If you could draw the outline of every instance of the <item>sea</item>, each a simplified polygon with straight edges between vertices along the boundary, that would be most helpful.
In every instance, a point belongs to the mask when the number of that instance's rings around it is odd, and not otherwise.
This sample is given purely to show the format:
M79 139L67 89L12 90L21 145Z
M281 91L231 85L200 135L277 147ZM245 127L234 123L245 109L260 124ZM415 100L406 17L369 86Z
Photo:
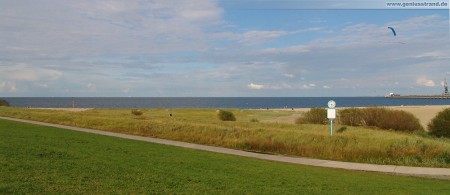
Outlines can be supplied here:
M73 106L77 108L227 108L250 109L297 108L306 108L327 107L328 101L333 100L336 102L336 107L356 107L379 106L397 106L450 105L450 99L402 99L378 97L0 97L0 99L7 100L12 107L26 107L31 108L35 107L46 108L70 108Z

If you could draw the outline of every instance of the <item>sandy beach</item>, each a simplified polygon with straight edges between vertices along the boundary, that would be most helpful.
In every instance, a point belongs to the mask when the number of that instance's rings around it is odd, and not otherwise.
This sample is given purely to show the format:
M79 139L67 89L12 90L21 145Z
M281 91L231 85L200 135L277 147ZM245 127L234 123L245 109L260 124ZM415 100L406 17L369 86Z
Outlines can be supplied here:
M55 110L60 110L74 112L80 112L92 109L93 108L32 108L35 109L40 109Z

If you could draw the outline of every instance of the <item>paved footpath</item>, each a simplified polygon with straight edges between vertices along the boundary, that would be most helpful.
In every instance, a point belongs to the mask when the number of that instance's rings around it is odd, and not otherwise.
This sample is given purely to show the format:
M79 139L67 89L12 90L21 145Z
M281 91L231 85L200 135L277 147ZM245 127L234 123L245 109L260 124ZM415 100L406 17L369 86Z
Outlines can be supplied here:
M142 141L187 148L213 152L247 157L267 160L281 162L306 165L321 167L334 168L363 171L378 172L387 173L397 175L404 175L422 177L426 177L450 180L450 168L437 168L415 167L388 165L381 165L358 163L345 162L296 157L289 157L285 156L264 154L244 151L218 147L195 144L177 141L166 140L162 139L130 135L118 133L96 130L76 127L54 124L34 121L4 117L0 117L2 119L14 121L34 124L53 127L71 130L91 133L109 136L122 138Z

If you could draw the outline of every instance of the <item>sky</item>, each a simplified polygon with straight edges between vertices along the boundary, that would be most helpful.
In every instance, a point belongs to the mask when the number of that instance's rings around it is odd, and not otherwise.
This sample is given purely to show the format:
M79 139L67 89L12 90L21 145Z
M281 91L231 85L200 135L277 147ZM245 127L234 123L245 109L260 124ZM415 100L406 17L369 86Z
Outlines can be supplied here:
M0 97L322 97L383 96L391 92L399 94L441 94L443 90L443 80L450 82L450 50L449 1L443 0L441 7L426 5L399 7L388 7L385 0L362 1L358 0L339 1L335 0L306 1L298 0L129 0L19 0L0 0ZM394 27L396 36L386 27Z

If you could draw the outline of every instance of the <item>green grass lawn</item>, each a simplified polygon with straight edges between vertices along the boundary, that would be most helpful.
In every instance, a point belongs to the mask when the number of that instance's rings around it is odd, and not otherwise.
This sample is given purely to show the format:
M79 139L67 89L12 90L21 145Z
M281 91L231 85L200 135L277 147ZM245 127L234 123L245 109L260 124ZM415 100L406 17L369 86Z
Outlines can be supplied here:
M169 194L177 193L186 194L346 194L448 194L450 188L449 181L388 175L384 174L350 171L287 164L207 152L110 137L22 123L0 120L0 194L13 194L32 193L40 194L55 193L59 194L74 193L104 194L119 193L138 194L142 193Z

